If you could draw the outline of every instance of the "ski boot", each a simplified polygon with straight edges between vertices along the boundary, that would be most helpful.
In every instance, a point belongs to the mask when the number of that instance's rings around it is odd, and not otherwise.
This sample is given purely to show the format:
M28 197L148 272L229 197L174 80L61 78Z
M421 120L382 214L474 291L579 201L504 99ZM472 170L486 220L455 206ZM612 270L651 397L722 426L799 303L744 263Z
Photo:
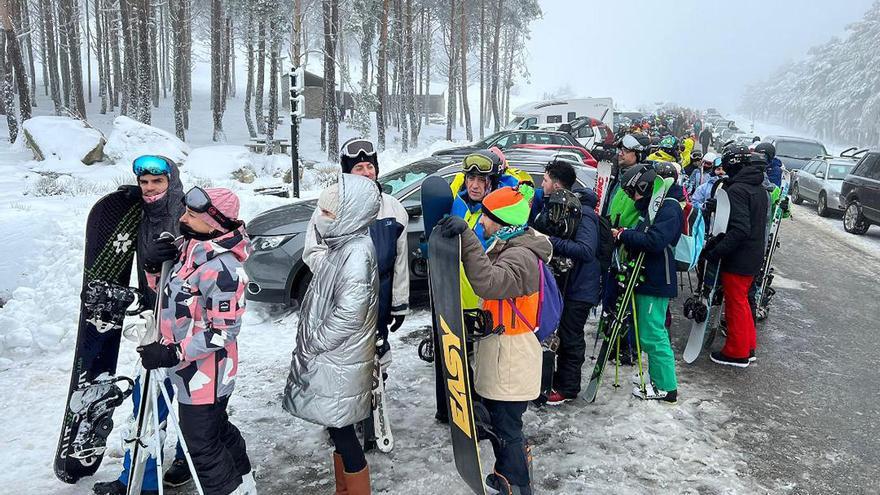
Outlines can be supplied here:
M164 486L174 488L182 486L188 483L192 480L192 474L186 459L174 459L169 469L165 473L163 477L163 482Z
M103 454L106 448L106 441L113 427L112 417L114 409L123 403L125 399L131 395L134 385L133 380L127 377L111 377L105 373L98 378L74 391L71 395L69 405L71 412L81 418L75 438L72 444L70 456L79 459L86 459L95 455ZM128 383L128 388L123 390L116 384L122 382Z
M127 495L127 485L118 480L108 482L99 482L94 484L92 490L95 495ZM142 490L140 495L158 495L158 490Z

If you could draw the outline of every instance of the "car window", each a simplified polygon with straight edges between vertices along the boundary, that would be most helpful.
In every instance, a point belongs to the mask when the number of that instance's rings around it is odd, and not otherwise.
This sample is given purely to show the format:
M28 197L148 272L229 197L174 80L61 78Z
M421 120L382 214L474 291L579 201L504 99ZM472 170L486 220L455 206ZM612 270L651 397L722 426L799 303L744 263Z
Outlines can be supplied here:
M871 169L877 161L878 155L876 154L867 154L861 161L855 169L853 174L862 177L868 177Z
M420 162L402 167L379 177L378 181L382 187L382 191L393 196L398 197L402 192L406 190L413 184L420 181L443 166L435 162L429 161L427 162Z
M474 147L484 149L490 147L492 143L507 136L511 136L513 133L503 131L498 133L493 134L473 144Z
M809 159L819 155L826 155L827 153L823 145L818 143L798 141L777 141L776 145L776 156L800 159Z
M562 123L562 115L551 115L546 117L546 122L549 123Z
M803 169L803 173L814 173L817 167L818 162L814 160L809 162L808 163Z
M403 198L398 198L405 207L411 204L421 204L421 183L417 188ZM443 179L450 185L455 176L454 172L453 174L445 175L444 174Z
M524 125L520 128L524 128L527 129L533 127L537 125L537 118L535 117L531 117L526 120Z
M567 121L570 122L576 119L576 112L568 112L567 115Z
M577 137L580 138L589 138L594 136L594 132L591 126L586 125L578 129Z
M843 180L852 170L854 166L853 164L831 164L829 167L829 172L827 178L831 180Z
M554 144L551 140L549 135L545 134L531 133L525 133L525 144L540 144L544 145L549 144Z
M818 176L818 175L827 176L827 165L823 162L818 162L819 164L816 168L813 173Z
M869 163L867 159L865 166L862 172L862 167L860 167L861 174L863 177L880 180L880 159L880 155L871 155L871 159Z

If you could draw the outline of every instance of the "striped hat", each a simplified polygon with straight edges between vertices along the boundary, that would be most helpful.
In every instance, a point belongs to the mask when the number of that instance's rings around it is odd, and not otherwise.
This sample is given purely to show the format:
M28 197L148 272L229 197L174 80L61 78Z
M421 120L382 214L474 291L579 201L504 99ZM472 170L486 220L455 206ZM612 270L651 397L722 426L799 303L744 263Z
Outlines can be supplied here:
M529 218L532 198L534 197L534 190L530 185L522 184L516 187L503 187L492 192L482 200L482 213L501 225L510 226L521 226L527 224Z

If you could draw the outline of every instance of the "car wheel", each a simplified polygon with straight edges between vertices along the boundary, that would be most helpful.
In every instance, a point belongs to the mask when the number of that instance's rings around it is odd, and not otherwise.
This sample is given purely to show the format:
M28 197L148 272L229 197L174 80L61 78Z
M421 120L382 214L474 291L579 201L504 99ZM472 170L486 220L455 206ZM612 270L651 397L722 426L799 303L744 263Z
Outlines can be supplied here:
M845 230L850 233L857 235L861 235L865 233L869 226L868 222L864 218L860 204L857 200L852 200L847 206L844 215L843 221Z
M817 205L817 214L821 217L828 217L827 198L824 191L819 194Z
M799 187L797 183L796 182L792 188L791 196L792 200L793 203L799 205L803 203L803 197L800 196L799 191Z

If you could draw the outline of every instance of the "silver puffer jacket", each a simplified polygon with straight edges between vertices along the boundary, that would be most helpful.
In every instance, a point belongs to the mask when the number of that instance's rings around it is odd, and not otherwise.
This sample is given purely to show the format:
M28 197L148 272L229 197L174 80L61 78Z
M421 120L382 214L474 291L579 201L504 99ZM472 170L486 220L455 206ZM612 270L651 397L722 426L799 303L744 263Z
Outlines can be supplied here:
M379 207L379 192L375 182L350 174L341 174L339 181L340 206L336 218L330 225L322 241L327 245L326 255L319 258L313 267L313 277L302 304L297 335L283 401L283 408L294 416L327 427L343 427L368 418L371 407L371 386L375 353L378 289L376 258L368 227L376 218Z

